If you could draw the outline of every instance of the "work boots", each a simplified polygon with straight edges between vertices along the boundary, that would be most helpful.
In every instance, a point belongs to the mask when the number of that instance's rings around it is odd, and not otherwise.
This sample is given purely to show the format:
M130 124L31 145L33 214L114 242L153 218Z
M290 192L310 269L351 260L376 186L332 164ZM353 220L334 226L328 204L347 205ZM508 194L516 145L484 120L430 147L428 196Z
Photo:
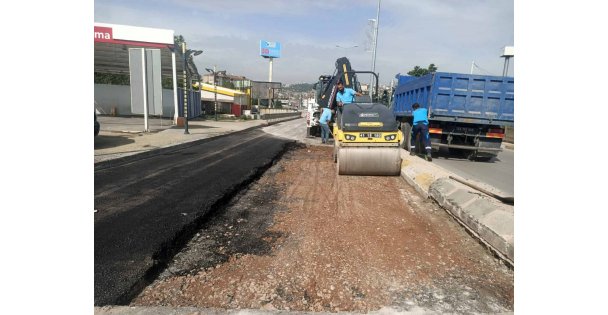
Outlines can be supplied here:
M426 160L428 161L432 161L431 150L427 150L426 153Z

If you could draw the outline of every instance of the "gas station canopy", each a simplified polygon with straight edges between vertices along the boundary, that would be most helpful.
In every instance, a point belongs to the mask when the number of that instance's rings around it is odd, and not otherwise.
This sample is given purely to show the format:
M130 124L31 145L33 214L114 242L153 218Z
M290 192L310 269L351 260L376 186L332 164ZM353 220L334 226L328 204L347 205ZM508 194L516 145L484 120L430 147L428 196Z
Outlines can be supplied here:
M160 49L161 55L161 72L163 77L169 77L173 76L172 55L174 44L174 31L172 30L141 27L101 23L94 23L94 71L102 73L129 74L129 57L128 52L129 48L143 48ZM180 62L181 52L178 48L176 52L176 72L183 71L183 62Z

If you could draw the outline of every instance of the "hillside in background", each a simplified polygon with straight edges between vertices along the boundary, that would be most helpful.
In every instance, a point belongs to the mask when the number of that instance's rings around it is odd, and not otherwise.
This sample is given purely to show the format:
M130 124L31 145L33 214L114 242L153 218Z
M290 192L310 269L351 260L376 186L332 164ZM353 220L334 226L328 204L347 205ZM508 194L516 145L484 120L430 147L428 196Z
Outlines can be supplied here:
M313 84L311 83L295 83L297 84L292 84L283 88L283 90L286 90L294 92L308 92L312 90L313 88Z

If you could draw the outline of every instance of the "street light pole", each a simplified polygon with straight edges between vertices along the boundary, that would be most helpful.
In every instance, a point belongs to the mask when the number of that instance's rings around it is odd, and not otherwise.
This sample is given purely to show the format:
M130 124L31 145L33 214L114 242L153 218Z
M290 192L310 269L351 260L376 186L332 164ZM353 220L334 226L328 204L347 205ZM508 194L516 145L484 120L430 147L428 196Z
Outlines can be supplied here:
M182 41L182 52L184 60L183 65L183 73L184 81L183 85L184 91L183 110L184 114L184 123L185 129L184 134L189 134L188 127L188 97L187 80L188 82L187 73L187 64L186 43Z
M216 121L218 120L217 115L217 105L218 107L217 98L217 83L216 81L218 72L225 78L226 72L225 70L219 71L216 70L216 66L214 64L213 70L208 68L205 68L206 71L212 74L213 74L214 96L215 119Z
M380 4L381 0L378 0L377 15L375 24L374 39L373 59L372 66L372 72L375 72L376 56L377 46L378 30L379 24L379 20ZM374 77L372 74L370 82L370 98L374 99L373 98L373 85Z
M214 90L214 106L215 110L214 111L215 117L215 121L219 120L218 119L217 112L217 92L216 71L216 67L214 64L213 72Z

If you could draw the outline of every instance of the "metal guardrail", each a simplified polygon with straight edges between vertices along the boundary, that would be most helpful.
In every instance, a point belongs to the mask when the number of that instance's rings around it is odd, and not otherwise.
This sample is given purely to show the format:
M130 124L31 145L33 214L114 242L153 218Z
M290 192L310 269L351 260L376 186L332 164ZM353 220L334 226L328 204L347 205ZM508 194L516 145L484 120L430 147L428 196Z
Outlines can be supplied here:
M288 113L281 113L267 114L263 114L261 115L261 119L270 121L283 118L290 117L301 117L302 114L299 112L294 112L292 111Z
M294 113L294 111L293 109L281 108L262 108L258 111L261 115L270 114L292 113Z

